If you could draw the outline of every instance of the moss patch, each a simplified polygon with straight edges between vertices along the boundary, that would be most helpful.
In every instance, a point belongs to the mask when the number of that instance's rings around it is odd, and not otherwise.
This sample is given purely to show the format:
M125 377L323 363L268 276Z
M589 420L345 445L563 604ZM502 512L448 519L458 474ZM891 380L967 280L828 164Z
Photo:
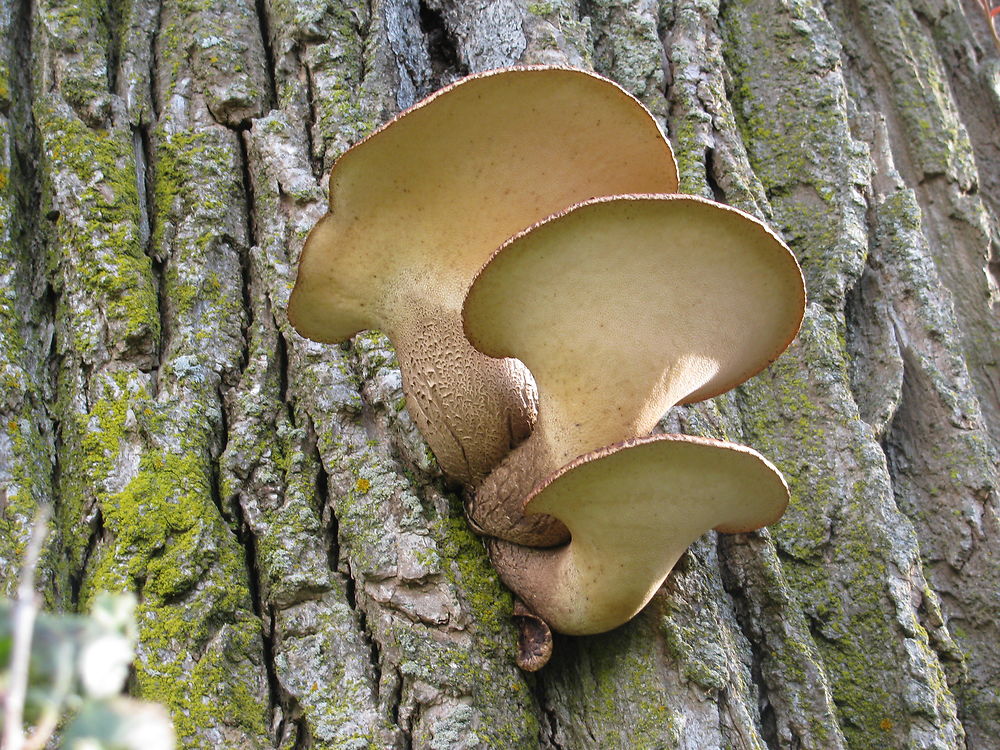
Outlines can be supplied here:
M160 332L157 297L150 259L144 254L139 237L139 200L131 138L118 131L93 130L68 112L52 96L38 99L34 112L43 139L45 203L56 215L54 230L56 251L50 262L61 269L59 286L72 298L61 304L57 315L73 336L74 350L86 357L104 347L103 326L110 328L110 340L122 341L120 347L145 352L153 351ZM72 193L72 203L63 204L64 196Z
M102 513L104 532L113 542L99 546L90 563L82 593L83 604L99 590L130 590L140 593L140 646L136 669L139 696L163 702L169 707L184 747L215 747L210 732L231 729L236 737L262 737L267 735L266 703L261 678L261 622L251 614L245 567L240 550L212 500L212 470L204 453L185 449L184 440L168 440L173 449L155 447L171 430L161 406L151 398L142 375L120 371L102 381L89 413L78 418L65 460L77 477L64 491L82 491L75 483L89 487ZM138 447L140 458L134 467L127 457Z

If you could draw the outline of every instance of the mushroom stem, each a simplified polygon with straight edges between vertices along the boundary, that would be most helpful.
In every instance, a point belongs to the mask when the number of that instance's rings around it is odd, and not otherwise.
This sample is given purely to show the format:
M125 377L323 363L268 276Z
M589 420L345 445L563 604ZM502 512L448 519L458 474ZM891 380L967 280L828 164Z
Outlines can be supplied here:
M531 376L520 362L511 358L493 359L475 350L464 337L457 314L431 312L413 320L403 321L388 332L399 362L408 409L444 473L468 486L476 487L492 469L530 434L537 412L537 395Z
M547 514L525 515L523 505L526 489L532 487L542 477L549 475L561 465L551 454L548 441L537 437L524 442L508 454L474 491L469 493L466 502L466 516L477 533L507 540L531 547L550 547L566 543L569 539L569 531L561 521Z

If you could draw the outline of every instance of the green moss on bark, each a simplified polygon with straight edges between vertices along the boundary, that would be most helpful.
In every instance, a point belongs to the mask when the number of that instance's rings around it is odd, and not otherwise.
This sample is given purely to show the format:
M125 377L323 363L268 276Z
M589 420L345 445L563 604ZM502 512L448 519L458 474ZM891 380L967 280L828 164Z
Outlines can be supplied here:
M94 559L89 560L81 596L83 604L98 591L134 590L140 594L140 645L136 668L139 695L165 703L170 709L183 747L217 747L214 732L232 732L234 738L261 738L267 735L267 713L261 683L261 623L250 611L249 589L242 554L212 499L212 471L207 458L180 440L165 441L173 447L158 447L172 427L161 405L152 399L143 376L120 371L99 382L89 414L81 415L65 458L76 476L63 490L68 493L89 488L102 514L104 533L112 542L99 546ZM139 457L134 466L128 456Z
M848 396L845 350L835 320L813 307L808 314L797 344L765 374L741 389L746 428L755 445L779 465L792 489L789 510L772 531L782 557L785 576L802 604L829 677L844 734L850 746L865 747L904 741L927 720L945 737L955 729L955 704L936 656L930 651L928 633L913 617L903 588L909 585L910 567L918 564L916 539L906 519L895 509L884 458ZM900 664L912 664L912 677L899 678ZM908 630L907 640L898 636L901 621ZM779 437L787 430L792 437Z
M55 97L41 97L34 110L46 158L43 167L46 203L55 216L53 265L62 268L57 285L71 296L86 299L86 303L61 305L59 315L66 329L74 332L74 350L85 357L96 352L106 337L101 329L106 325L116 346L150 352L161 334L157 300L150 259L144 254L139 238L139 200L131 138L118 131L93 130L63 108ZM64 205L66 192L72 185L73 203Z

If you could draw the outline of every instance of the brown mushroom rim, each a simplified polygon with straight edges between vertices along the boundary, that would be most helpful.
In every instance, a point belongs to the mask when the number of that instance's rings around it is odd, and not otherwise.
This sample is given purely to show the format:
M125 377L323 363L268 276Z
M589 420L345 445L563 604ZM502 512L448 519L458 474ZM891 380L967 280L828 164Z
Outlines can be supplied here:
M591 199L544 220L503 244L476 277L466 297L463 312L465 334L477 349L492 357L517 357L527 366L539 387L539 427L549 435L585 434L580 450L565 456L566 460L605 444L648 433L660 416L675 403L691 403L723 393L764 369L787 347L800 329L806 294L801 271L791 252L764 224L739 210L697 197L674 195L625 195Z
M301 255L297 280L289 302L288 316L300 334L320 341L337 342L365 328L392 329L392 321L401 316L414 319L431 314L459 314L462 298L472 278L496 247L512 235L555 212L592 197L625 193L676 191L677 168L670 147L649 111L613 82L582 70L539 67L492 71L464 78L423 100L344 153L333 166L330 178L330 212L313 228Z
M573 539L562 548L538 549L491 540L491 554L503 581L555 630L570 634L602 633L629 620L648 602L686 548L707 530L748 531L778 520L788 503L788 489L777 469L750 448L713 440L679 435L658 435L611 446L578 459L542 483L528 498L527 511L553 514L569 527Z

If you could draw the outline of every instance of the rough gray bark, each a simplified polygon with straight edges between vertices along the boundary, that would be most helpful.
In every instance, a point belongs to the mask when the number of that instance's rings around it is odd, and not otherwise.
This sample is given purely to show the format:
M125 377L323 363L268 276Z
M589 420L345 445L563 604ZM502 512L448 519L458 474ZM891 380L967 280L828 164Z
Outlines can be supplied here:
M1000 57L972 0L474 0L256 0L0 0L0 580L8 593L35 506L53 502L57 512L43 583L52 607L78 609L103 587L139 591L142 641L133 690L170 706L184 748L988 748L1000 734L1000 564L996 437L999 433ZM511 604L403 407L399 374L386 339L372 332L338 348L309 343L290 330L284 311L304 235L325 209L324 176L337 155L390 116L463 73L518 63L566 64L597 69L637 95L661 121L678 154L683 190L726 201L769 221L802 262L811 299L800 338L777 364L733 394L667 414L663 428L744 441L777 462L792 487L792 505L779 525L752 535L704 538L694 545L644 613L606 636L557 639L553 663L533 677L514 668Z

